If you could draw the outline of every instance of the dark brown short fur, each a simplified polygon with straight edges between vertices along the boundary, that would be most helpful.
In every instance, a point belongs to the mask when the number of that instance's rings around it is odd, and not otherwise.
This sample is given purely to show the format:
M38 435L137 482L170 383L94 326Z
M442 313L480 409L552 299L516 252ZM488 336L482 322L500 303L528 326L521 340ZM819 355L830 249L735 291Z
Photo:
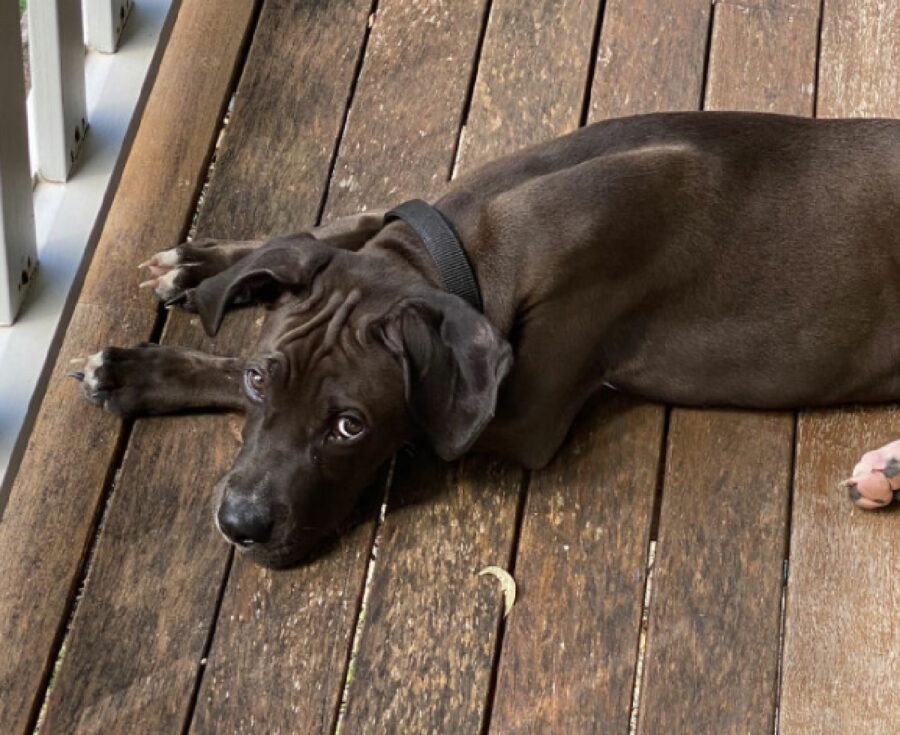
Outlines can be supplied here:
M268 525L266 540L244 545L259 562L275 565L296 561L344 522L376 468L404 443L423 436L448 460L472 448L502 454L533 468L550 461L584 401L605 383L626 392L677 404L780 408L900 399L900 120L820 120L742 113L669 113L606 121L507 157L460 178L436 204L461 235L483 293L485 316L440 289L434 266L407 225L366 215L308 233L264 243L180 245L181 268L160 292L199 312L211 333L233 302L273 302L253 368L264 373L267 389L263 401L250 401L241 387L248 365L166 348L110 352L85 388L90 398L120 413L163 412L209 406L248 411L244 445L233 469L218 486L219 518L230 503L252 531ZM346 409L360 413L365 433L350 442L328 439L330 423Z

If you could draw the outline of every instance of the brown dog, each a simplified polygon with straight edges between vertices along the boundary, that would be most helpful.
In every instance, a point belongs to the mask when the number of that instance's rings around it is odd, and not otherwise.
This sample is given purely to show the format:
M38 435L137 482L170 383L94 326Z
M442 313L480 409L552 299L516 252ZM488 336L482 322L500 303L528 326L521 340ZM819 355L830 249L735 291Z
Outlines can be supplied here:
M210 407L247 411L242 450L216 492L218 525L226 536L263 564L282 565L300 559L344 522L376 469L402 445L424 434L441 456L451 460L472 448L506 455L533 469L552 459L581 405L602 385L674 404L784 408L900 398L900 213L900 121L808 119L741 113L669 113L606 121L495 162L459 179L435 206L459 234L483 297L484 313L442 288L442 273L410 225L367 215L271 242L186 244L158 254L148 263L157 295L198 311L208 332L215 334L226 308L236 303L273 302L256 356L248 361L214 357L172 347L108 348L90 359L81 377L87 398L119 414L159 413Z

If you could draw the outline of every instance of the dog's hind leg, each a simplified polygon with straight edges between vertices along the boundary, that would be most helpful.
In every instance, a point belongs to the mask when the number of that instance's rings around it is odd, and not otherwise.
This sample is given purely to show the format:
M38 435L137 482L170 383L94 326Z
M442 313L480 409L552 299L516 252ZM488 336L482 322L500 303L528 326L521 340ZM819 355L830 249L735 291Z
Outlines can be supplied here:
M118 415L126 416L167 414L191 410L241 410L246 406L243 385L244 361L237 358L219 357L184 348L144 344L133 348L108 347L87 358L81 366L66 373L81 382L82 393L90 401Z

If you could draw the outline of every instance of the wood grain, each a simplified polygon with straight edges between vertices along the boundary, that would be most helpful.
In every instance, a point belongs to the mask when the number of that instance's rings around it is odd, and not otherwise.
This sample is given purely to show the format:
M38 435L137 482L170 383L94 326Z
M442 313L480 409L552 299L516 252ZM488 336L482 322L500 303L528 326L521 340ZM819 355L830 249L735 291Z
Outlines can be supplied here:
M896 665L900 639L893 613L900 608L900 587L895 583L900 565L897 549L897 511L873 513L854 508L837 486L867 447L878 447L900 436L900 412L896 407L803 413L799 424L791 548L786 613L780 731L789 735L861 732L883 735L896 732L900 716Z
M772 732L775 714L783 584L794 426L793 414L676 410L672 412L655 568L655 579L649 615L645 668L639 714L640 732L712 732L721 733ZM818 18L816 12L726 5L716 5L705 98L707 109L741 109L811 115L813 105Z
M590 120L666 110L695 110L700 105L711 3L707 0L607 0L597 57L590 106Z
M900 683L897 674L900 634L894 615L900 604L897 512L868 513L855 509L836 487L864 452L900 437L900 415L896 407L802 413L800 418L786 615L780 729L784 735L852 732L880 734L895 733L900 719ZM869 0L848 3L825 0L817 113L822 116L900 116L900 77L897 72L900 55L900 5Z
M509 567L523 473L518 469L473 459L451 468L421 456L397 468L375 567L342 732L480 732L484 722L503 600L495 579L477 577L478 570L489 565ZM551 6L545 3L502 0L493 2L458 167L460 171L529 143L557 135L577 127L590 60L590 45L597 12L596 3L566 2Z
M575 423L568 444L548 468L531 475L515 571L521 595L507 622L490 732L505 733L583 733L628 732L628 727L647 553L663 428L663 411L658 407L617 397L602 401L596 409Z
M705 108L712 110L745 110L809 116L813 111L815 92L816 54L818 30L818 1L805 0L806 7L799 3L797 8L749 7L739 4L717 2L712 36Z
M129 156L47 388L0 527L0 635L4 653L0 662L0 732L24 733L42 694L41 684L52 668L55 645L65 626L78 578L94 529L121 429L120 421L86 407L75 382L62 377L72 358L82 357L106 343L133 343L150 337L158 307L148 299L138 300L129 295L137 282L135 265L164 243L177 241L189 222L196 191L203 176L243 41L255 11L253 0L229 0L214 8L196 0L183 0Z
M488 564L508 568L523 471L473 457L449 468L433 458L417 457L399 459L388 512L380 540L358 653L341 733L397 732L422 733L479 732L482 725L503 599L496 578L476 576Z
M532 1L493 0L469 113L462 135L457 167L461 173L498 157L569 131L578 125L585 96L585 87L592 62L591 49L599 8L598 0L563 0L553 3Z
M628 731L654 495L663 439L664 408L620 397L603 401L574 427L569 441L548 471L534 474L529 489L516 564L516 576L522 587L521 601L510 616L501 654L491 731L503 733L590 732ZM590 105L590 119L667 109L690 109L698 104L709 9L706 3L606 3Z
M350 115L328 193L327 217L389 207L413 196L432 200L444 188L450 176L469 83L476 58L480 31L486 0L385 0L379 4Z
M341 538L331 552L318 563L315 575L304 569L273 575L237 559L226 593L194 726L195 731L213 732L251 728L264 731L327 732L333 729L343 686L349 648L371 544L371 527L368 523L354 535ZM407 0L380 2L328 195L325 217L392 204L405 195L433 196L449 175L457 131L446 123L460 120L477 43L481 11L479 3L458 4L450 14L445 3L411 3ZM350 176L363 177L360 188L339 185ZM415 61L419 72L407 75L400 66ZM442 94L431 94L435 78L441 79ZM403 165L396 165L397 146L403 146ZM397 585L415 584L414 577L397 578ZM381 685L377 678L368 681L373 690ZM423 656L434 648L420 647ZM416 729L403 722L404 732Z
M114 491L81 603L76 614L65 657L49 703L46 726L49 732L178 732L185 726L192 709L192 695L230 556L229 548L213 528L210 498L213 485L226 470L238 445L239 417L195 416L137 421ZM262 11L236 95L235 104L198 225L198 236L243 237L311 224L323 199L325 176L303 178L306 171L327 169L340 129L370 6L366 0L349 7L342 1L316 3L270 2ZM172 311L162 341L226 354L253 348L257 313L250 311L229 319L215 343L205 338L195 317ZM308 637L297 649L326 651L334 642L320 635L358 596L364 562L358 562L358 579L341 579L340 593L326 597L328 604L311 609L298 624ZM307 570L309 585L323 589L333 566ZM268 189L271 183L292 180L296 188L290 193ZM320 671L313 671L301 689L313 695ZM225 731L231 730L228 711L222 709L220 723ZM247 149L258 151L251 160L241 155ZM195 39L209 31L197 29Z
M771 732L774 720L784 555L792 447L793 416L789 414L741 413L676 410L672 414L649 623L639 719L641 733L676 732L756 733Z

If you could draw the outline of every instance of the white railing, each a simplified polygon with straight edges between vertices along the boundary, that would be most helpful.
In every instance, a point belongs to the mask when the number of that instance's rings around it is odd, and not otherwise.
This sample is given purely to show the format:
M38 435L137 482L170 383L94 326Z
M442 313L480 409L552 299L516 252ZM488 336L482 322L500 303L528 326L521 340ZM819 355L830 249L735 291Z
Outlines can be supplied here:
M16 0L0 0L0 508L4 475L21 450L34 409L32 398L46 379L46 367L58 346L83 262L99 236L99 226L110 204L110 188L118 178L149 87L145 81L155 70L168 29L174 21L178 0L27 0L30 89L26 100L20 20Z
M11 324L21 305L37 261L26 117L26 104L23 59L17 3L3 1L0 5L0 112L0 324Z
M27 19L32 87L28 108L30 126L34 134L30 164L22 47L16 3L6 0L0 8L0 99L2 103L0 135L0 252L3 256L0 284L0 325L9 325L14 321L37 266L37 252L31 201L32 169L46 182L66 182L77 159L88 127L85 79L85 46L104 53L116 52L133 0L84 0L83 4L77 0L30 0L27 5Z

